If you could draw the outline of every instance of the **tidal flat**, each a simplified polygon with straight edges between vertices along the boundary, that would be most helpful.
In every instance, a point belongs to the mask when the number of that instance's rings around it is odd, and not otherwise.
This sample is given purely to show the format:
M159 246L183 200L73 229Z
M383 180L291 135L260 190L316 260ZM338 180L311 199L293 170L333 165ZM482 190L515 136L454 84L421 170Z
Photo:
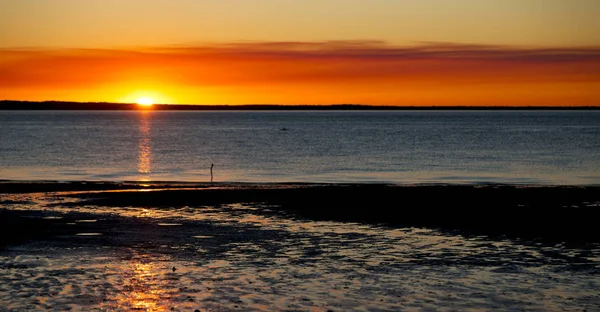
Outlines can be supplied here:
M523 310L530 311L600 310L600 231L596 225L600 208L600 187L486 185L280 184L207 183L30 183L5 181L0 184L0 308L9 311L38 310L259 311Z

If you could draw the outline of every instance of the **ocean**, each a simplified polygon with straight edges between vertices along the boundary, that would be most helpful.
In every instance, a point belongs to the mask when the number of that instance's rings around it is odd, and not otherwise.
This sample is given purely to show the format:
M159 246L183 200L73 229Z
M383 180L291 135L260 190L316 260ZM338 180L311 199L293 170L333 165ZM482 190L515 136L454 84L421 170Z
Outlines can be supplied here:
M600 185L600 111L535 111L227 111L0 111L0 179L10 180L97 181L179 181L202 182L211 180L211 165L214 165L212 179L216 182L293 182L425 184L430 183L465 184L496 183L556 185Z

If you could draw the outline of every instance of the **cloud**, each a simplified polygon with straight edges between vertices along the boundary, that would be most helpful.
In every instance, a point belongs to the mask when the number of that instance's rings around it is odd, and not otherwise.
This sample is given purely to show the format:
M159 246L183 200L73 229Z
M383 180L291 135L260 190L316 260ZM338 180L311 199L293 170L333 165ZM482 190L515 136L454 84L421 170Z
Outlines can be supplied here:
M249 88L270 86L280 90L317 86L322 90L329 88L340 92L346 88L350 93L355 88L365 91L390 94L393 88L406 88L407 93L412 88L426 89L443 86L447 91L454 87L491 85L498 86L545 84L581 84L586 86L580 90L590 96L599 96L598 92L590 94L590 85L597 86L600 81L600 47L568 47L538 48L474 45L451 43L424 43L412 46L396 46L378 41L329 41L325 42L261 42L216 44L212 45L152 47L134 50L100 49L24 50L8 49L0 50L0 83L4 88L88 88L137 81L152 81L176 86Z

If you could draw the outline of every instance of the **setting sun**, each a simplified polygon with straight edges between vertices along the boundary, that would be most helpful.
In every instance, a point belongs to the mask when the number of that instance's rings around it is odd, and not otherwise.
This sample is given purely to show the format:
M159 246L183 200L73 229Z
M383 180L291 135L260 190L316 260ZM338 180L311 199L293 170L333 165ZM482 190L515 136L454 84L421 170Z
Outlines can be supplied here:
M136 102L137 104L143 106L152 106L154 103L153 99L149 97L141 97L136 100Z

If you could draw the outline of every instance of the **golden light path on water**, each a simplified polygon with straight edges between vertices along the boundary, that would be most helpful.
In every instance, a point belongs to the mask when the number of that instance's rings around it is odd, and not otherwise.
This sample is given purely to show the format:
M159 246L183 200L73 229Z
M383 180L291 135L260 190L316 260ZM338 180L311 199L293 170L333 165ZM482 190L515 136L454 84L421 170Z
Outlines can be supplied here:
M152 153L151 148L151 133L150 112L146 111L140 111L139 128L140 136L138 146L138 173L140 174L139 181L150 181Z
M169 309L170 302L163 297L166 287L164 279L160 276L159 270L154 262L144 263L137 260L132 260L126 267L120 272L128 276L122 276L124 291L116 295L116 307L123 309L129 309L151 311L164 311Z

